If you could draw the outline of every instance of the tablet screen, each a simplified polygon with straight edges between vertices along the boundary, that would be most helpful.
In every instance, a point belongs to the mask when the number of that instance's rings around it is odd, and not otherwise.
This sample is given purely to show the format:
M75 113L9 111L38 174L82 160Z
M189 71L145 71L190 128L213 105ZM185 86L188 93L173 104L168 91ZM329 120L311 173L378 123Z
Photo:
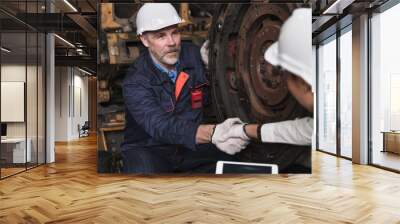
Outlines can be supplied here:
M272 168L269 166L261 166L249 165L235 164L231 164L225 163L223 166L223 172L224 174L233 173L254 173L271 174L272 172Z

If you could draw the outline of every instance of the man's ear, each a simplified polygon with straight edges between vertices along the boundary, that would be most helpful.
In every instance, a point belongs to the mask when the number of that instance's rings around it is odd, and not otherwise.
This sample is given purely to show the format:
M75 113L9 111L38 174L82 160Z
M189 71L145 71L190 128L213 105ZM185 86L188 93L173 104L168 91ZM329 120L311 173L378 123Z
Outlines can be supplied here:
M147 36L143 35L140 35L139 37L144 46L147 47L149 46L148 39L147 41Z

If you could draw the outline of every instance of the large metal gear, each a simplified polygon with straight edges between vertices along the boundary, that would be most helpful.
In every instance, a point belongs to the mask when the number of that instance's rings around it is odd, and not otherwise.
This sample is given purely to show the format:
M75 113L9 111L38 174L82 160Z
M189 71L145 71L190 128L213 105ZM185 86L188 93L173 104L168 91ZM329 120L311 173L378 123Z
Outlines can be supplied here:
M282 121L310 115L294 98L287 89L286 84L279 72L275 71L273 66L264 60L264 52L274 42L278 39L280 28L296 6L285 4L224 4L218 9L213 21L213 28L210 32L210 74L214 104L217 114L217 118L221 121L229 117L239 117L244 121L254 123L265 123ZM309 156L310 147L299 147L283 144L254 144L248 149L244 150L241 154L242 160L278 163L281 170L295 163L300 157L304 157L304 150ZM310 166L309 161L307 161L304 166Z

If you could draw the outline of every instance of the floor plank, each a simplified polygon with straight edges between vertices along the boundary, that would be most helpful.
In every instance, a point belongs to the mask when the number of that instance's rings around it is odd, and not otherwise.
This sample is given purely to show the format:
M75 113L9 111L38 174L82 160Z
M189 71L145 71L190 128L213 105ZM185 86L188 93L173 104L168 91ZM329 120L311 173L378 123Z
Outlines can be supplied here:
M318 152L313 153L313 175L237 176L222 177L212 176L166 176L162 177L152 176L127 176L112 174L96 174L96 141L94 136L65 144L56 144L56 163L42 166L0 181L0 223L400 223L400 175L369 166L354 165L349 161Z

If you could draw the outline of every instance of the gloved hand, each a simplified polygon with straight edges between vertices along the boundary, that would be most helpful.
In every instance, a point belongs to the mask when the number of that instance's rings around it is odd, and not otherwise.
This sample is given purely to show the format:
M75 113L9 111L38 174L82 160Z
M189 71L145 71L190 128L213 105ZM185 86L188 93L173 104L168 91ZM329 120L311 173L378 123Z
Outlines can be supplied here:
M225 142L221 142L216 145L220 150L230 155L233 155L237 153L246 148L249 143L249 142L244 140L240 138L228 138Z
M215 144L217 143L226 141L229 136L227 136L227 133L231 128L234 124L242 124L243 122L238 118L228 118L223 122L219 124L216 125L212 136L211 137L211 142Z
M209 60L208 55L209 57L209 40L206 40L203 44L200 50L201 58L203 62L204 63L206 68L208 69L208 64Z
M245 124L241 123L242 124L234 124L230 129L227 134L230 138L239 138L245 141L250 141L250 139L245 132L244 129Z
M211 138L211 142L219 148L220 150L232 155L236 153L241 151L243 149L248 145L248 140L245 140L239 137L231 137L230 130L235 124L240 126L240 124L244 123L238 118L230 118L219 124L215 126L214 132Z

